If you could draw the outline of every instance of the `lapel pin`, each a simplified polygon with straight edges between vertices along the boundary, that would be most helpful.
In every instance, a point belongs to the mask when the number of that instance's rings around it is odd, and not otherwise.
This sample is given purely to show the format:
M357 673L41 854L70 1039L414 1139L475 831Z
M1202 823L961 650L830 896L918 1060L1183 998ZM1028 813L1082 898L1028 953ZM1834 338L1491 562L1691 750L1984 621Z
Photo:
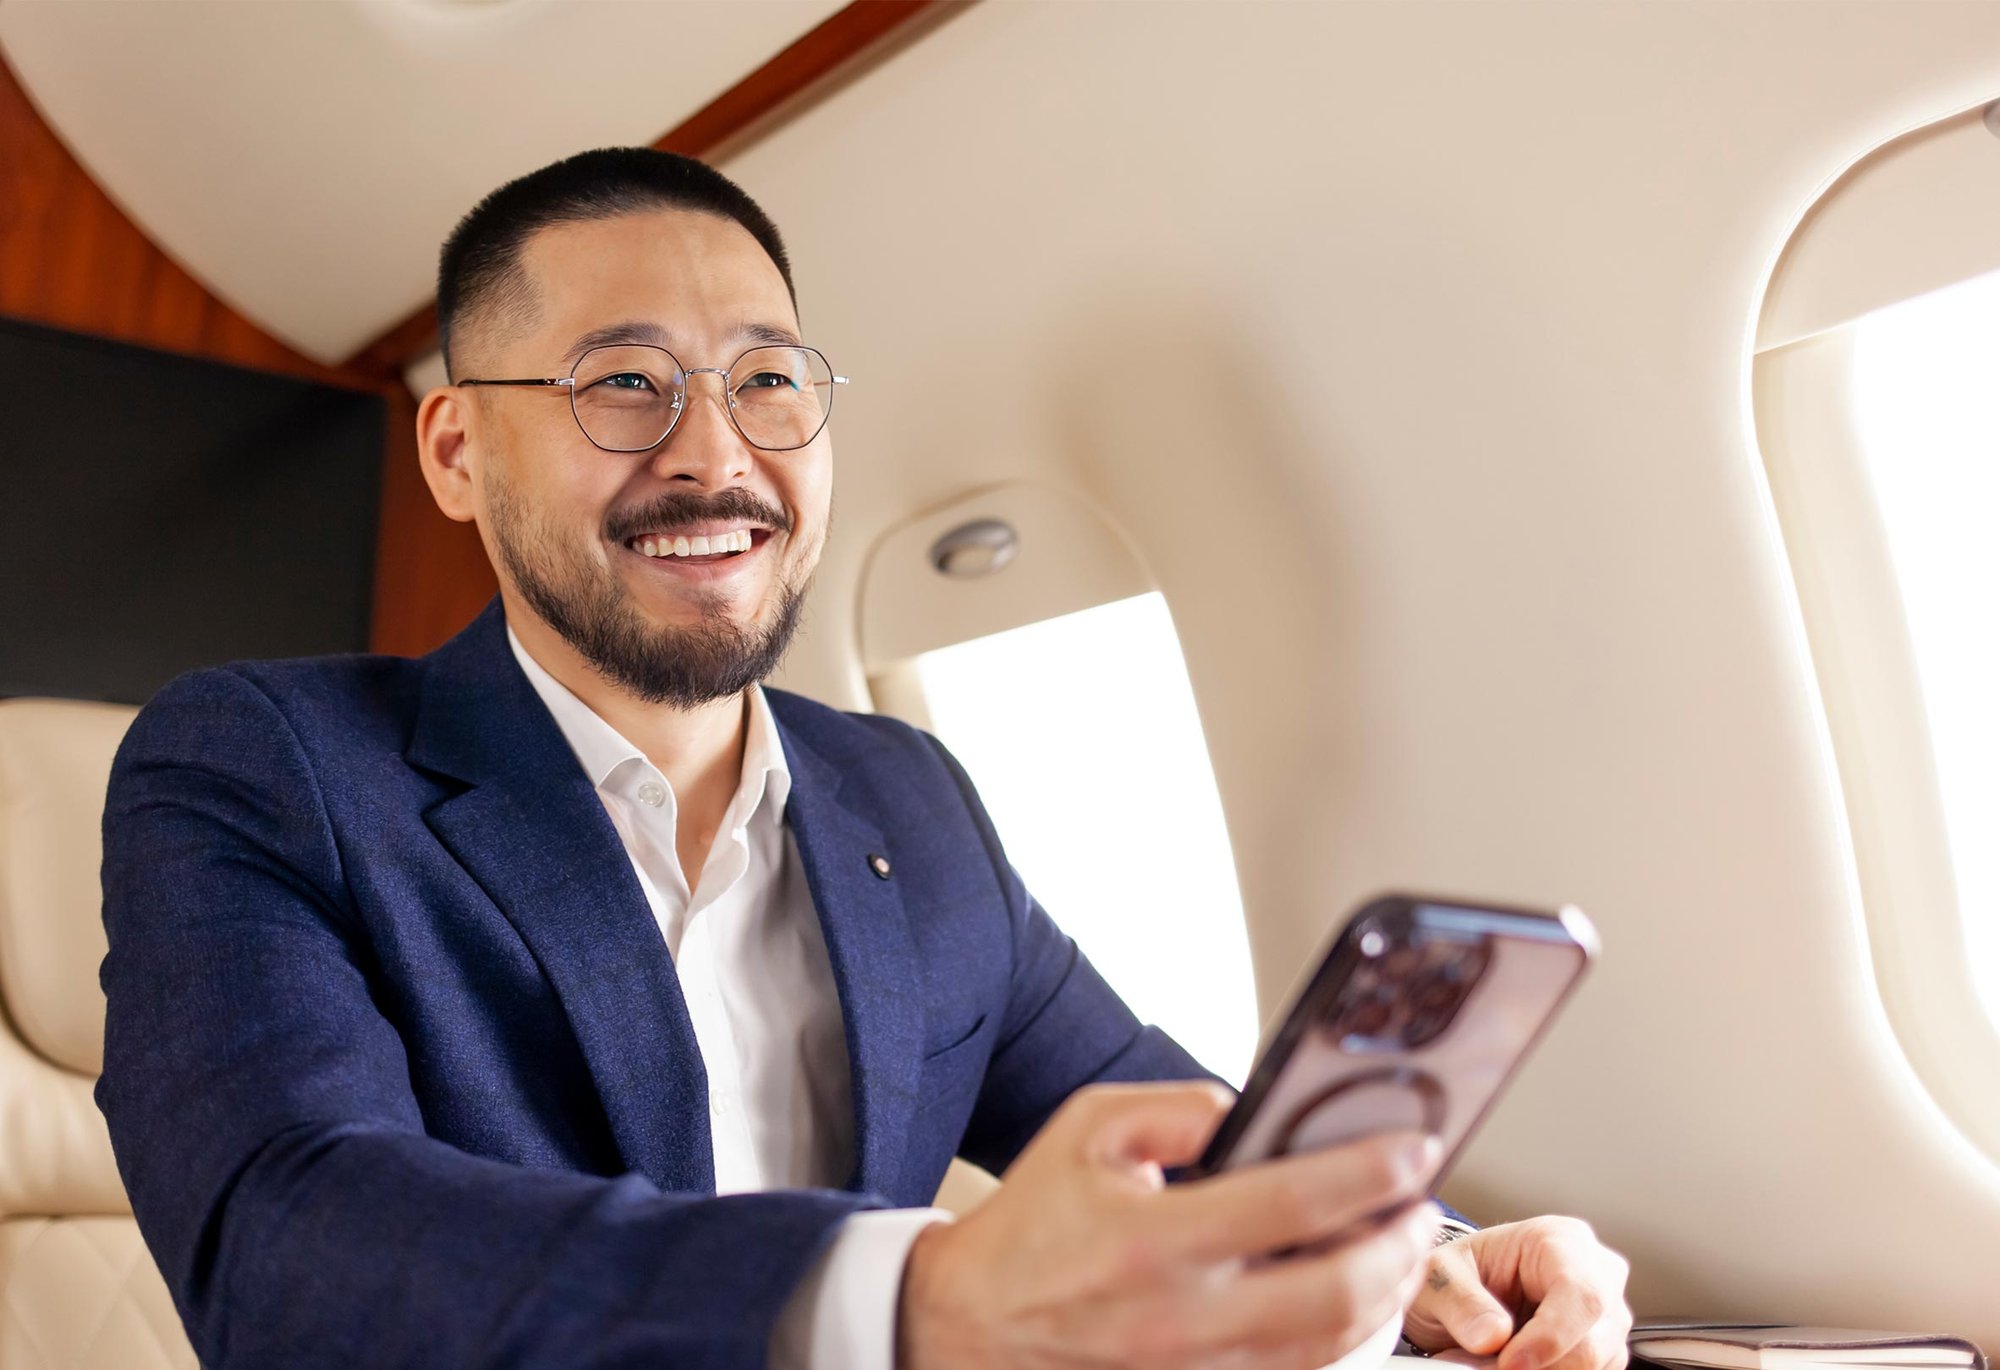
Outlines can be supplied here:
M886 856L879 854L870 854L867 858L867 864L876 877L885 881L891 878L891 865Z

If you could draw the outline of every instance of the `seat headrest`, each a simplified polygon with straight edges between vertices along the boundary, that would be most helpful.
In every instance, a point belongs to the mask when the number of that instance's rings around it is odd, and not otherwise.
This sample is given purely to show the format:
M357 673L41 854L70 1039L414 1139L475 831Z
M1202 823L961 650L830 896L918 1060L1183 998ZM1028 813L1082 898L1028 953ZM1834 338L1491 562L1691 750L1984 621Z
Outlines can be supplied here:
M96 975L106 947L101 915L101 820L110 768L117 746L138 710L128 706L23 697L0 701L0 999L12 1024L32 1049L63 1067L95 1077L101 1070L105 1005Z

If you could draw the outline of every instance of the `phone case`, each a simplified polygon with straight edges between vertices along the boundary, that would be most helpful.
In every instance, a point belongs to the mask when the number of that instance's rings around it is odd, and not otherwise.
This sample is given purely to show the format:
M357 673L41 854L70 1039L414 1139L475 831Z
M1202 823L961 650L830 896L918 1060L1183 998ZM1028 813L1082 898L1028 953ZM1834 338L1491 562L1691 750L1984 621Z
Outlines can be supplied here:
M1407 896L1389 896L1372 901L1350 920L1299 999L1196 1169L1207 1174L1286 1154L1329 1147L1381 1131L1407 1129L1433 1133L1443 1144L1443 1160L1430 1185L1434 1189L1597 952L1597 938L1587 918L1573 907L1551 914Z

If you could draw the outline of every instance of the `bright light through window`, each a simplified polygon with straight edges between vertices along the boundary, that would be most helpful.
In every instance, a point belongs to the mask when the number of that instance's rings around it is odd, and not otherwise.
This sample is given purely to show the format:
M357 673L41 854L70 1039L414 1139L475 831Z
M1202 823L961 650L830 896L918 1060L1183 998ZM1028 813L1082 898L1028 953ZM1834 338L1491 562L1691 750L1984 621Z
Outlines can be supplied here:
M2000 459L2000 272L1875 313L1856 325L1853 389L1856 423L1884 520L1910 631L1934 748L1968 954L1988 1013L2000 1024L2000 614L1995 602L2000 590Z
M1143 1021L1156 1023L1211 1069L1240 1086L1249 1070L1258 1024L1242 909L1219 798L1176 634L1162 596L1152 593L932 652L918 662L935 732L968 769L1013 862L1031 891Z

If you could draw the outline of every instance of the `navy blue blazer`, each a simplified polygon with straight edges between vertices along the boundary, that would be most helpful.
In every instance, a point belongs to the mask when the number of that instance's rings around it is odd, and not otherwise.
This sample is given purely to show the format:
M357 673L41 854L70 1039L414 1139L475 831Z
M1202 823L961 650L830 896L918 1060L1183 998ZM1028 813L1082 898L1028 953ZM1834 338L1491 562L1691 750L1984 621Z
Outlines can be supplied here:
M1071 1092L1088 1082L1206 1074L1159 1030L1141 1025L1022 887L962 770L933 739L889 718L843 714L777 690L769 695L795 781L786 810L830 951L851 1055L857 1165L846 1189L715 1196L704 1069L673 965L615 829L563 736L511 656L497 600L461 635L426 658L353 657L238 664L180 677L143 709L116 756L104 822L106 1048L98 1094L137 1219L207 1367L762 1367L776 1314L843 1219L860 1208L927 1204L954 1153L1000 1171Z

